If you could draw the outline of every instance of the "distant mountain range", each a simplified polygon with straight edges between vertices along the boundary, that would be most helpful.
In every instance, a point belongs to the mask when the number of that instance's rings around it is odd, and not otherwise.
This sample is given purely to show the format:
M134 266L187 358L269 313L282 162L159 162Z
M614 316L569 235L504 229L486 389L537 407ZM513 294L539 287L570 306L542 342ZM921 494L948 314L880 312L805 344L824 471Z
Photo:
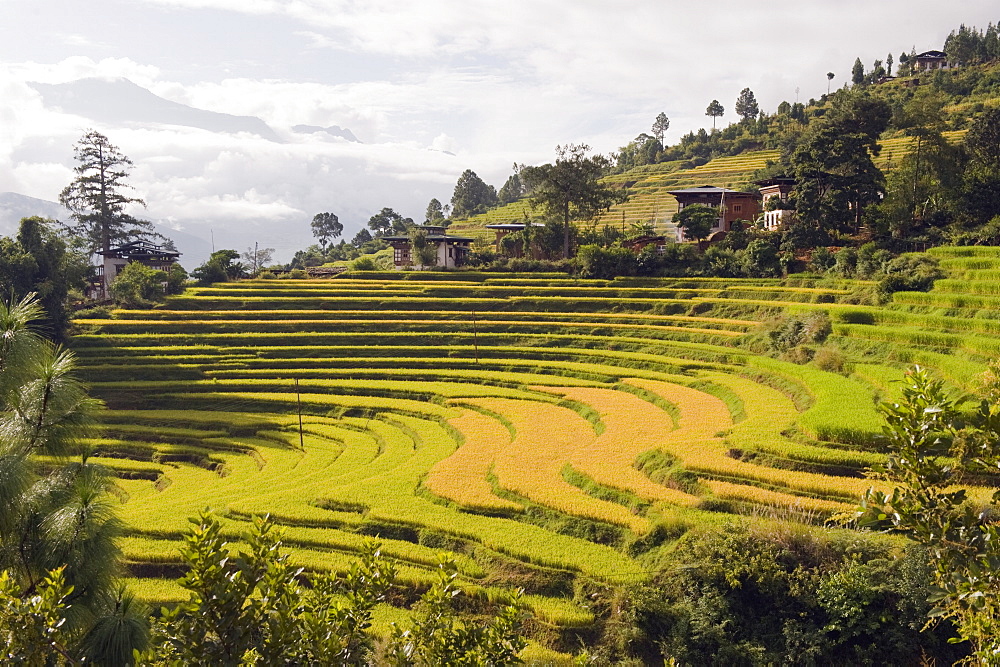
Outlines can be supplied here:
M293 131L299 133L318 133L322 132L332 136L342 138L354 143L362 143L356 137L351 130L337 126L324 127L309 125L296 125L292 127Z
M249 116L240 116L199 109L165 99L124 78L110 80L95 78L86 78L60 84L30 83L32 87L41 94L46 105L58 108L65 112L86 117L104 123L142 126L154 123L198 128L214 132L238 133L247 132L277 142L282 141L277 133L260 118Z
M0 192L0 236L11 236L17 233L20 220L25 217L38 216L68 222L70 221L70 212L58 203L10 192ZM158 232L172 240L182 254L181 263L188 269L194 268L207 260L212 250L211 243L200 237L171 228L161 223L154 223Z
M278 143L283 141L277 132L260 118L207 111L162 98L129 80L122 78L110 80L97 78L85 78L61 84L30 83L31 87L40 93L46 106L59 109L66 113L82 116L102 123L135 126L158 124L198 128L209 131L234 134L247 132ZM297 125L291 130L301 133L324 132L332 136L360 143L351 130L337 126L324 127L307 125Z

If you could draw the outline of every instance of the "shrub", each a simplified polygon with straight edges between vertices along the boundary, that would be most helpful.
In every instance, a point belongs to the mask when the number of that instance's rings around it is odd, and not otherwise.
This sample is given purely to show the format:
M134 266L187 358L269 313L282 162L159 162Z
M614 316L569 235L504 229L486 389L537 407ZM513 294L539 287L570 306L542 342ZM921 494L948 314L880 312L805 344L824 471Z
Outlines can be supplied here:
M373 258L368 256L362 256L350 263L350 270L355 271L376 271L377 267Z
M148 267L138 262L129 262L125 267L115 278L110 287L110 293L113 300L119 305L126 308L134 308L147 307L164 296L164 284L169 279L166 272Z
M842 373L845 365L845 357L843 353L839 348L832 346L823 346L817 350L813 357L814 362L821 370L838 373Z
M814 249L809 266L811 270L820 273L824 273L834 267L836 260L835 256L825 247L821 246Z
M945 277L937 259L925 254L908 254L895 258L886 265L885 274L878 282L878 291L888 294L899 291L928 291L933 287L934 281Z
M276 275L272 271L268 270L264 270L258 274L257 278L264 280L272 280L276 278Z

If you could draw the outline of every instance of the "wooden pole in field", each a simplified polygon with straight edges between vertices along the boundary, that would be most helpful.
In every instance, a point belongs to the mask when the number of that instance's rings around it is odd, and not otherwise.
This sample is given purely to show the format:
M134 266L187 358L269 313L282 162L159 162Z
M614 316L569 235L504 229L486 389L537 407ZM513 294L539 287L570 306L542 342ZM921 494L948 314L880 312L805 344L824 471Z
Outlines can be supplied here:
M298 378L295 378L295 383L297 404L298 420L300 443L300 449L304 452L304 437L303 432L302 411L299 387L299 382Z
M478 343L478 338L477 323L476 318L475 311L476 310L472 309L472 316L474 332L474 341L475 357L477 365L479 364Z

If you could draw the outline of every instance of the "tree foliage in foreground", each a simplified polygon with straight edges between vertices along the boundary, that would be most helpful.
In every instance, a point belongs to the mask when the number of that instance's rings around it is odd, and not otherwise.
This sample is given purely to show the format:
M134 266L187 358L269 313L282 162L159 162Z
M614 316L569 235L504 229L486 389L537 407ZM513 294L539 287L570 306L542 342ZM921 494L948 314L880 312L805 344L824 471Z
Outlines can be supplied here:
M972 502L966 490L958 487L972 473L997 473L1000 468L1000 406L994 365L994 381L975 415L967 420L944 390L943 382L932 380L926 370L917 368L909 374L909 383L900 402L880 406L888 424L884 428L887 461L872 472L895 487L890 493L869 489L855 515L862 526L883 530L900 531L928 548L936 589L931 599L937 605L931 617L953 620L962 638L970 641L975 659L982 665L1000 665L1000 524L996 521L1000 510L1000 490L984 505Z
M30 653L16 657L32 664L56 664L84 658L98 664L129 664L134 648L145 648L145 616L118 583L120 552L116 540L122 530L112 504L113 479L103 467L90 463L79 439L91 432L92 415L98 406L74 377L74 355L42 339L30 326L42 313L32 294L18 303L0 303L0 638L17 633L0 651L21 651L13 647L44 646L50 658L38 659ZM40 465L36 454L59 457L54 464Z
M255 518L249 535L238 542L225 535L219 520L206 512L194 520L181 554L189 570L180 583L189 593L189 599L163 614L153 627L153 647L142 656L144 663L158 665L370 664L376 661L402 665L496 665L513 663L525 642L520 636L521 616L513 600L485 624L458 621L453 600L461 593L454 583L455 567L444 560L439 568L439 580L424 596L411 629L396 629L381 659L369 630L375 605L386 601L395 582L395 567L383 557L376 543L368 543L345 577L302 572L282 552L281 533L268 518Z

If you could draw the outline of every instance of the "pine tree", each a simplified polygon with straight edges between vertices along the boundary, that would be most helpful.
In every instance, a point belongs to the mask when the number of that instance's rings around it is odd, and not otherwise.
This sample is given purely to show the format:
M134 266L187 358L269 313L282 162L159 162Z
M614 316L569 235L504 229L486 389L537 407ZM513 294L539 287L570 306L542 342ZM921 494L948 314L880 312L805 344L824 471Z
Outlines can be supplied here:
M77 224L66 227L86 240L92 252L108 252L112 246L142 239L162 238L154 230L150 222L138 219L126 212L127 206L135 204L146 206L142 199L127 194L132 188L126 183L133 162L99 132L90 129L75 145L74 154L78 164L74 169L77 176L60 194L60 203L71 211Z
M865 76L864 67L859 57L857 58L852 69L852 82L856 85L861 85L864 81Z

